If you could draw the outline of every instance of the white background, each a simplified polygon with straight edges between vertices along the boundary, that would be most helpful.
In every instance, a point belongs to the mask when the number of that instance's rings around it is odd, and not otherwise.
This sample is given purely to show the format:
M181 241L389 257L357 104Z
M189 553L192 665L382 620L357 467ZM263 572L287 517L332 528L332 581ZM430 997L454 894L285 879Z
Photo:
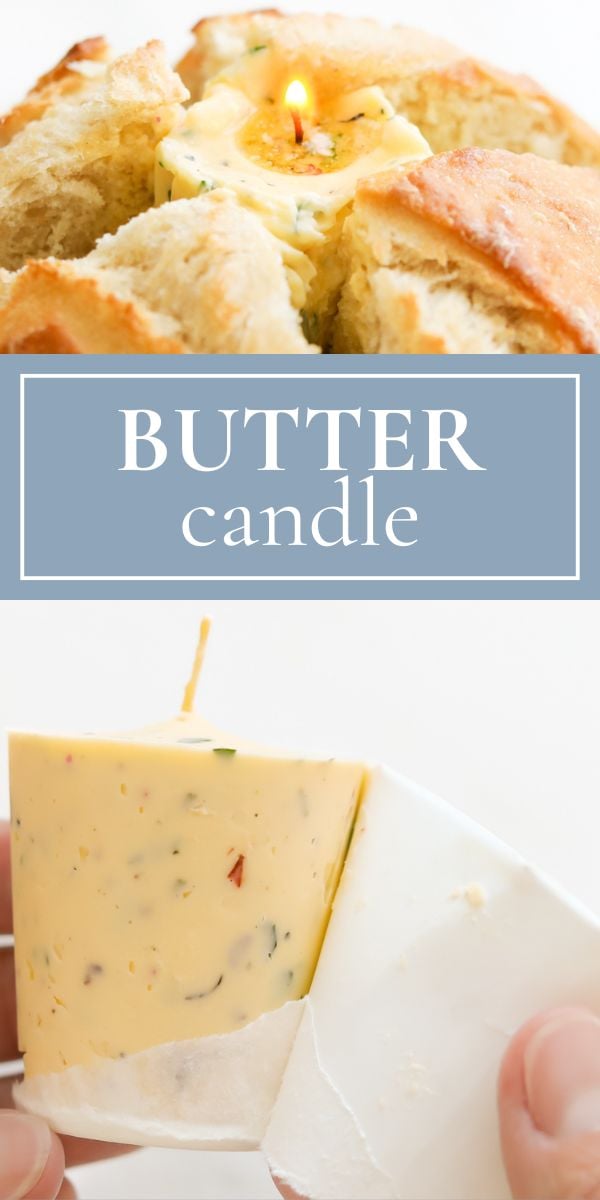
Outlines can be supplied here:
M382 759L439 793L507 840L599 912L600 764L597 733L600 726L600 603L233 602L211 603L215 625L198 698L204 714L225 728L286 748ZM178 708L191 661L202 606L196 602L4 603L0 605L0 725L53 731L124 730L170 715ZM75 1171L79 1194L91 1200L158 1200L258 1198L274 1195L261 1164L244 1155L203 1155L189 1152L145 1151L129 1160ZM2 741L0 811L7 812L5 745Z
M597 752L600 705L598 684L600 604L340 604L249 604L212 603L217 622L200 695L206 715L226 728L288 747L381 758L440 793L513 844L599 912L600 760ZM170 714L177 707L193 648L200 605L150 603L0 603L0 727L123 729ZM326 8L419 24L511 69L528 71L599 126L600 5L594 0L506 0L494 7L479 0L398 0L341 0ZM103 32L122 50L153 36L164 37L174 58L190 43L184 31L204 13L197 0L22 0L3 5L0 47L0 107L8 105L74 41ZM80 1196L92 1200L208 1200L267 1197L274 1194L262 1165L251 1156L144 1151L131 1159L73 1172ZM0 813L7 811L5 745L0 756ZM240 5L214 0L212 11L234 11ZM318 10L324 6L307 0L302 7Z

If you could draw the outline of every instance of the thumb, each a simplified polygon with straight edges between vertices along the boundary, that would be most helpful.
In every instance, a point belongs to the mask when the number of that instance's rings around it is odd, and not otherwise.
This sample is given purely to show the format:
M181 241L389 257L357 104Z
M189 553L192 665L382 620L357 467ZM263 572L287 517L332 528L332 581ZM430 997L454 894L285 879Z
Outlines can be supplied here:
M61 1186L64 1169L64 1153L60 1141L41 1119L10 1110L0 1110L0 1200L54 1200Z
M502 1149L511 1189L516 1200L600 1200L600 1020L586 1009L564 1008L538 1016L521 1029L510 1044L501 1068L498 1096Z

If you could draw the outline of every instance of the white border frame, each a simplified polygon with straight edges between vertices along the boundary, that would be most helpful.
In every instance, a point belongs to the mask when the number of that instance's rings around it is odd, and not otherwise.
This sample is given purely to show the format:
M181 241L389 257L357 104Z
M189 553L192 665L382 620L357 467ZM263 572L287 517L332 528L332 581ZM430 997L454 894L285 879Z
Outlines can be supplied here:
M20 582L238 582L249 583L346 582L369 583L460 582L581 582L581 425L580 421L581 373L520 373L388 372L312 372L226 372L170 373L166 372L114 373L21 373L20 381ZM563 379L575 382L575 490L575 575L537 576L513 575L509 576L375 575L216 575L27 575L25 569L25 392L27 381L38 379L103 379L113 379L253 379L437 379Z

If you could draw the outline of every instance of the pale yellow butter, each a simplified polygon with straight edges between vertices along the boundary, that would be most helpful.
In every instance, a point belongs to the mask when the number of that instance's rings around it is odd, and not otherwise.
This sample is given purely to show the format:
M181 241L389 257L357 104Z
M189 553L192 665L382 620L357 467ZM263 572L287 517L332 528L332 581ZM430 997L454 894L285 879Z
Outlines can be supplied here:
M294 758L262 751L218 732L194 715L186 715L124 738L54 737L16 733L10 738L13 879L19 1034L27 1075L51 1072L102 1057L116 1058L164 1042L236 1030L259 1016L307 993L314 972L366 773L362 765Z
M157 204L197 196L215 189L226 189L240 205L252 211L276 239L285 264L292 304L302 313L305 333L309 341L327 346L343 276L338 243L360 179L388 169L401 168L430 156L430 147L417 128L395 112L379 86L367 87L338 96L315 94L308 79L305 89L309 103L302 115L305 140L297 146L291 114L285 102L290 78L282 73L282 68L260 52L244 57L242 64L232 72L225 72L208 85L203 100L189 108L182 123L157 147L155 191Z
M280 95L269 104L260 104L240 87L219 81L210 86L204 99L189 109L183 122L157 149L156 202L194 197L214 188L229 188L243 205L258 213L271 233L302 251L320 243L352 200L360 178L430 156L429 146L417 128L393 110L379 87L364 88L329 103L324 112L307 119L307 143L298 155L315 146L307 165L319 174L302 173L296 161L292 125ZM262 119L254 147L244 132L258 114Z

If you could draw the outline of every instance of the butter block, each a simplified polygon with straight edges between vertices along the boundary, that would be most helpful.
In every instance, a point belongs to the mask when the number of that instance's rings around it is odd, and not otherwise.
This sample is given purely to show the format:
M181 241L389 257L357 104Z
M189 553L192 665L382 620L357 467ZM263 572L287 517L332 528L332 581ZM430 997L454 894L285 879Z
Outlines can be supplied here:
M364 777L362 765L277 756L221 734L195 716L184 716L127 738L53 737L16 733L10 739L13 880L19 1035L27 1080L106 1060L122 1060L156 1045L237 1032L262 1016L304 996L309 988L330 913Z
M352 201L360 178L428 157L432 151L418 129L392 109L380 88L374 86L341 96L314 119L315 133L308 124L300 160L293 140L291 118L280 97L258 105L242 90L219 81L209 86L204 99L189 108L183 121L157 147L156 203L193 197L216 188L226 188L234 192L240 204L259 214L269 232L296 248L304 251L322 242Z
M16 1090L16 1104L49 1120L55 1128L80 1135L158 1145L247 1149L262 1145L272 1168L300 1194L334 1200L509 1200L498 1141L495 1095L498 1067L511 1035L536 1011L559 1004L600 1004L600 927L596 919L499 841L426 791L382 766L364 771L364 789L353 835L311 988L304 998L288 1002L234 1031L153 1045L121 1059L106 1058L48 1073L30 1075ZM170 748L173 738L167 727L155 735Z

